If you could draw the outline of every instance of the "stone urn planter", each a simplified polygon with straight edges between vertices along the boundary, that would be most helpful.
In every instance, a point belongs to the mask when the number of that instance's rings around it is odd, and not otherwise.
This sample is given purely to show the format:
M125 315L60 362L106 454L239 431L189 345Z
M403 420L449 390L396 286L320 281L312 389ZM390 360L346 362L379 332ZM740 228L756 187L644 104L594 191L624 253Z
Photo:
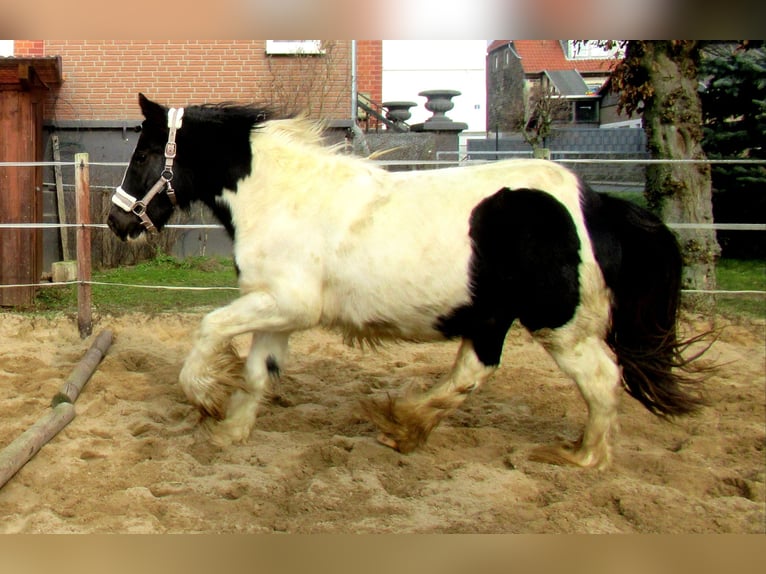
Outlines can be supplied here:
M381 104L386 110L386 118L392 121L400 123L406 122L411 116L410 108L418 105L414 102L408 101L388 101Z
M439 89L429 90L421 91L418 95L426 98L425 108L433 113L432 117L428 118L422 125L422 129L426 130L443 131L461 131L467 128L467 124L460 122L455 122L445 114L455 106L451 99L462 94L459 90Z
M421 91L418 95L426 98L425 108L433 113L432 117L426 120L426 123L431 122L453 122L445 114L454 107L454 103L452 102L452 98L461 95L461 92L457 90L439 89Z

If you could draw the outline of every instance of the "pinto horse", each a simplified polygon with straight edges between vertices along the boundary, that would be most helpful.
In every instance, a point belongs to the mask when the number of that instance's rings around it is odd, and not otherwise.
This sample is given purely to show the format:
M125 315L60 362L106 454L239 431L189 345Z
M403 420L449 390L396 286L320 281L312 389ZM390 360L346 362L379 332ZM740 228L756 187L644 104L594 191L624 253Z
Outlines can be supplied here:
M211 418L212 437L219 445L247 439L256 421L256 411L270 380L282 370L291 333L319 325L340 330L348 341L461 339L456 359L448 376L430 389L363 401L364 410L380 430L379 442L405 453L424 443L432 430L490 377L499 365L506 332L517 319L552 356L561 370L573 379L587 405L588 417L582 436L576 443L540 447L531 454L534 460L602 468L610 462L610 430L614 429L621 387L656 414L664 417L692 412L703 402L683 368L686 364L676 330L682 260L674 235L653 214L626 201L595 193L568 169L546 160L516 160L415 172L388 172L369 161L321 145L321 126L302 118L275 118L270 109L228 104L167 108L138 94L144 118L141 134L121 184L116 190L107 224L123 241L162 229L175 209L200 201L210 207L232 237L241 297L205 316L178 378L187 398ZM251 332L253 341L243 367L231 345L232 337Z

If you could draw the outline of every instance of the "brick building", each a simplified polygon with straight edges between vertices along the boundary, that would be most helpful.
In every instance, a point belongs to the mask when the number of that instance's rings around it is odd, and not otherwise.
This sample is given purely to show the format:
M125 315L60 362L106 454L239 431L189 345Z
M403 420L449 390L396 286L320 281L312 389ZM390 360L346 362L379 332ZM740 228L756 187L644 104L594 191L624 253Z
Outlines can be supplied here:
M597 127L600 123L600 99L599 90L609 77L611 69L616 63L614 54L587 44L579 47L573 41L547 40L494 40L488 47L486 71L487 75L487 127L489 131L513 132L533 87L537 85L551 85L554 93L569 100L571 104L571 112L566 123L576 124L580 127Z
M268 40L160 41L97 41L17 40L14 44L14 57L60 56L63 69L62 86L50 94L45 109L45 120L61 122L99 122L140 118L136 100L137 92L142 91L152 98L170 105L223 101L274 103L291 111L304 107L309 108L312 116L338 120L349 118L351 106L351 41L323 41L319 54L298 50L286 51L270 46ZM357 41L357 88L379 102L382 88L382 41Z
M128 161L138 138L136 128L142 119L137 100L138 91L168 106L227 101L274 104L278 111L293 112L308 109L312 117L324 119L341 130L335 137L342 137L351 121L351 41L278 41L256 40L174 41L107 41L15 40L9 54L7 42L0 57L10 55L42 69L43 63L52 59L60 64L60 81L46 83L42 119L44 128L37 157L13 157L14 161L52 161L57 153L64 162L72 161L76 153L87 152L92 163L90 174L93 219L101 222L110 205L109 198L125 168L119 163ZM43 222L58 222L57 199L63 197L69 217L74 217L73 168L62 167L62 179L58 183L51 167L41 168L41 193L30 198L41 205ZM382 41L356 41L357 89L380 102L382 77ZM189 232L176 237L170 232L162 235L163 248L183 256L201 251L226 253L230 250L224 233L214 229L209 233ZM96 265L129 263L142 254L116 242L110 233L95 232L92 245ZM51 262L72 257L72 253L64 253L62 234L69 234L69 245L75 244L72 230L43 229L43 269L49 269ZM0 243L9 243L3 235Z

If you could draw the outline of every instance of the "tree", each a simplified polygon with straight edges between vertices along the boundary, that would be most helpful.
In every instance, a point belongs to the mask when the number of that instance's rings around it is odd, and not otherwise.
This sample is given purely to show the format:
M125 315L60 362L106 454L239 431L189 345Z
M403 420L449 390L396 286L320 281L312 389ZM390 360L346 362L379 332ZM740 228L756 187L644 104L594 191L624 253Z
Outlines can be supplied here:
M552 86L547 82L544 86L541 81L531 89L522 114L518 116L515 127L520 131L525 141L532 146L535 153L540 149L547 148L547 139L551 133L553 124L558 120L566 120L571 112L571 103L563 97L557 94ZM549 159L549 155L541 154L540 156Z
M557 93L551 84L543 79L538 80L530 88L524 78L524 72L518 57L514 57L494 75L490 76L489 90L492 94L488 119L488 124L493 130L518 132L527 144L535 150L547 147L547 139L551 134L553 125L559 122L568 122L572 111L572 103Z
M300 52L288 56L280 55L269 55L266 60L269 76L269 87L266 91L269 99L279 115L292 115L298 113L306 113L313 118L323 118L327 109L337 109L348 96L350 72L350 64L346 52L346 44L339 41L322 41L321 52L317 54Z
M702 109L698 91L700 55L703 42L689 40L672 40L668 41L626 41L625 46L625 57L616 67L612 76L612 85L620 94L620 109L631 115L638 110L642 113L649 151L653 159L705 160L707 156L702 147ZM713 223L711 172L709 164L682 163L666 164L648 165L645 192L649 206L665 221L671 223ZM720 253L714 230L679 229L678 234L685 265L683 285L687 289L715 289L715 263ZM707 299L697 298L692 302L697 306L704 306Z
M766 52L763 48L747 49L735 42L712 44L704 50L700 71L702 80L700 91L703 114L703 147L710 159L766 159L766 149L763 144L763 135L766 131ZM712 166L713 205L716 221L734 223L763 223L766 215L766 165L723 164ZM724 255L734 257L749 257L762 258L766 256L766 248L759 232L719 231L718 236Z

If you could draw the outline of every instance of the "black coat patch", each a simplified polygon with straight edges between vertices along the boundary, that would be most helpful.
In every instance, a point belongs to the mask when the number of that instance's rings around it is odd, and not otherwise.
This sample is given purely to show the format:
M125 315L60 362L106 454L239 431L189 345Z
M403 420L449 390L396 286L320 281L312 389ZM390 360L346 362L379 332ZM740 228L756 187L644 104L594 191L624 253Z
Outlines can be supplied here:
M460 337L472 340L478 357L485 365L499 365L505 334L517 317L527 329L556 328L566 324L573 316L579 301L579 241L574 222L566 207L546 192L532 189L511 190L504 188L477 205L471 213L469 233L473 251L470 267L472 302L439 319L436 326L447 338Z

